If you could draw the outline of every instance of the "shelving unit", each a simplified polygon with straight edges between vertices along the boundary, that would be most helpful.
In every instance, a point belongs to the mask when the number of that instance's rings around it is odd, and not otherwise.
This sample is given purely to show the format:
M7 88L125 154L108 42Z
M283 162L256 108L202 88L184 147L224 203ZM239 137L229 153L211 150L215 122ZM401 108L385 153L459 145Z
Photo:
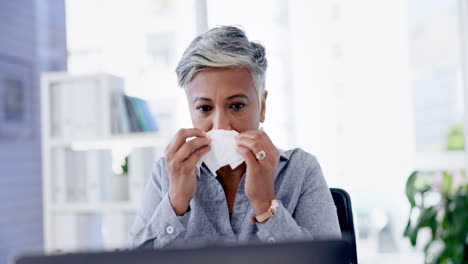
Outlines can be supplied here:
M62 204L55 204L49 208L52 212L72 213L89 213L112 212L125 212L134 213L138 209L136 205L132 203L128 202L114 202L110 203L90 204L84 203L72 204L72 205L64 203Z
M141 196L153 163L162 153L171 138L160 131L119 134L112 130L114 119L111 109L112 105L111 98L117 93L123 94L123 81L118 77L103 73L91 75L72 76L66 73L46 73L41 79L42 166L43 184L44 240L46 252L68 252L91 249L121 249L126 247L127 232L141 203ZM116 165L114 154L124 149L129 151L128 176L117 175L111 168ZM67 94L74 88L76 97L67 99ZM77 126L83 133L78 133L74 130ZM73 118L78 118L74 127ZM56 102L62 99L66 102Z
M51 139L50 142L51 147L68 147L74 150L106 149L122 146L142 147L155 146L153 145L159 146L166 143L169 136L165 135L150 133L131 133L133 134L119 135L112 135L108 137L94 138L72 139Z

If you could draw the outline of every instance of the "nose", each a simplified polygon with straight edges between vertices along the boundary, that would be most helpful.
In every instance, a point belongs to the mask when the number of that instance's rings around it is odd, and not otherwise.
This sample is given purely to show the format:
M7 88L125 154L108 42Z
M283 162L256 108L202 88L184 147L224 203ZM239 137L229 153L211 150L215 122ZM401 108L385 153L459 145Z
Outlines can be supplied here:
M232 130L230 123L230 121L228 115L223 111L217 110L212 116L212 129L217 129Z

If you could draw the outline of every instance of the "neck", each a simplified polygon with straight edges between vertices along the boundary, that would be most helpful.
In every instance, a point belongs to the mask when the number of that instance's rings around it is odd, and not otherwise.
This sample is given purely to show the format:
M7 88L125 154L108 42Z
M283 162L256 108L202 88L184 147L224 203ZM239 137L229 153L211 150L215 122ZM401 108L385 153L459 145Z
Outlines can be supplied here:
M238 188L241 180L246 170L246 166L244 162L239 166L233 170L228 166L223 167L217 171L217 178L221 185L225 193L226 197L227 204L229 212L232 213L236 194Z
M218 177L220 177L223 179L230 181L235 179L236 180L240 181L240 180L245 172L246 172L246 166L245 162L234 169L231 169L229 165L225 166L221 168L217 171Z

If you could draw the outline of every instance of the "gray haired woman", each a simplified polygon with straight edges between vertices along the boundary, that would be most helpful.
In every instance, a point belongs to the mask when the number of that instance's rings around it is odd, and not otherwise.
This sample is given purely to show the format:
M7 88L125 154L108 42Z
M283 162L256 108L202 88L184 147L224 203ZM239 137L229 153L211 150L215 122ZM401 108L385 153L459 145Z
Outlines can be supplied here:
M130 247L165 247L182 243L206 243L258 241L272 242L297 239L340 238L341 234L333 200L317 159L312 155L300 149L294 149L285 151L277 149L267 134L258 127L265 121L267 93L265 89L265 77L267 62L264 45L249 41L244 31L236 27L222 26L213 29L195 38L184 53L176 69L179 84L186 92L193 128L180 129L167 147L165 156L156 163L146 186L143 204L129 233ZM206 133L214 129L233 130L239 133L235 139L237 150L246 161L234 169L226 166L219 169L215 178L204 165L198 172L197 163L210 149L210 140Z

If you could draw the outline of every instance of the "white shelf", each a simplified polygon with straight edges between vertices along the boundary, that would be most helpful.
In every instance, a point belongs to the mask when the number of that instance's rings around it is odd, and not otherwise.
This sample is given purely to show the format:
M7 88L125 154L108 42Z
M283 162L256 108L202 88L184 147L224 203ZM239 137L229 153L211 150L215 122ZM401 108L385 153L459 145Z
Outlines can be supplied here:
M88 203L74 203L59 204L53 205L50 209L55 212L68 213L91 213L114 212L128 212L132 213L136 212L140 207L136 204L128 202L111 202L109 203L92 204Z
M129 134L115 135L104 138L82 139L50 139L50 147L69 147L75 150L107 149L109 149L121 146L144 147L163 147L168 144L170 140L170 136L165 136L158 133L140 133L133 133Z
M117 248L125 245L127 232L141 204L141 199L147 179L155 160L163 151L171 139L170 131L140 132L125 134L110 134L114 131L126 131L111 121L127 113L112 100L116 94L123 94L123 79L103 73L101 74L74 76L67 73L47 73L41 77L41 118L44 233L45 252L53 252L57 250L76 251L88 246L95 248ZM117 179L112 167L123 154L128 155L128 182ZM87 201L67 202L78 192L88 199ZM118 197L124 193L128 193L128 200L122 201L109 200L103 197ZM84 104L73 103L77 94L82 95ZM76 93L78 85L82 85L88 93ZM115 107L119 108L119 116L115 115ZM163 129L169 129L167 125Z

